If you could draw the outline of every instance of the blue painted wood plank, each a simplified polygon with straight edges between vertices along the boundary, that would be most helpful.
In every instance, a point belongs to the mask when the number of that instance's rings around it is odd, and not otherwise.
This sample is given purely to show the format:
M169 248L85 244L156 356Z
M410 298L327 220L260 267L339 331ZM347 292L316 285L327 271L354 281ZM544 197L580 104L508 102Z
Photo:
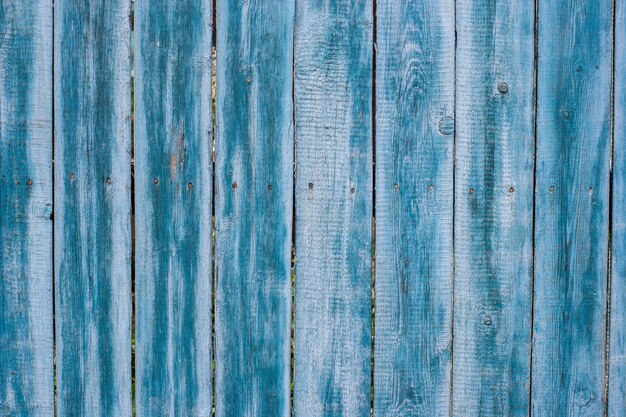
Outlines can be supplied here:
M217 3L217 68L216 91L217 97L216 178L216 319L215 323L216 363L216 416L290 416L291 259L293 204L293 104L292 96L294 1L275 2L245 1Z
M626 3L622 0L615 0L615 7L614 81L613 140L612 228L611 233L612 250L611 259L610 341L609 354L608 395L608 417L622 417L626 411L626 118Z
M452 414L456 416L528 416L530 367L534 138L534 28L535 12L533 2L495 2L483 0L471 0L457 3L456 14L457 43L456 52L456 135L454 249L454 301Z
M296 3L295 63L296 149L295 329L294 416L370 416L371 330L371 294L372 266L371 261L373 177L372 172L372 96L373 6L371 1L331 0L303 0Z
M454 86L454 47L455 43L454 1L415 2L404 0L377 2L376 106L376 238L374 416L450 416L450 378L452 303L453 146Z
M135 94L136 102L135 151L136 229L136 408L138 417L175 416L206 417L211 415L211 237L212 229L211 208L212 188L211 165L212 141L211 63L212 27L212 4L211 0L143 1L135 2L136 41Z
M0 2L0 116L0 416L51 416L54 412L52 258L52 2L48 0L25 2L18 0L8 0Z
M536 175L534 310L532 368L532 412L534 416L599 416L604 414L605 382L605 356L609 194L611 77L612 71L612 0L578 0L563 2L540 0L538 6L537 133Z
M55 99L55 249L57 380L58 416L131 416L131 184L130 159L131 152L130 31L130 2L121 0L81 2L56 0L54 17L55 35L54 71Z

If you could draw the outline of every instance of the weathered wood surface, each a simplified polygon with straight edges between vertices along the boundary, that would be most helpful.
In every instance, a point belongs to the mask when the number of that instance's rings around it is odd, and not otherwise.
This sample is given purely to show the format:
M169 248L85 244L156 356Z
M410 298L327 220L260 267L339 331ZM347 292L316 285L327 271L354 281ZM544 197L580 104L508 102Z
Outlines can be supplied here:
M456 416L527 416L529 403L531 318L532 243L534 132L534 2L497 3L483 0L471 0L457 3L456 14L457 47L456 52L456 119L454 301L452 414Z
M130 157L131 153L130 2L121 0L81 2L58 0L54 4L55 164L54 247L56 293L57 405L59 416L128 416L131 412L131 189Z
M216 149L216 320L215 327L216 357L216 416L290 416L290 371L291 265L293 187L293 109L292 96L294 1L276 2L247 1L217 3L217 126Z
M136 208L136 407L138 417L175 416L208 417L212 413L211 384L211 208L212 190L211 167L212 139L211 64L212 26L212 2L189 0L173 2L168 0L148 1L136 1L136 92L135 170Z
M304 0L296 3L295 68L296 184L296 228L295 351L294 414L298 416L370 416L372 233L372 88L373 10L372 1Z
M450 416L450 377L452 306L452 262L454 99L454 2L449 0L429 2L401 1L377 2L376 102L376 236L374 416Z
M566 3L540 0L538 4L537 154L536 169L534 315L532 365L532 412L534 416L600 416L604 414L607 268L609 197L611 78L612 70L612 0L577 0Z
M622 417L626 411L626 2L622 0L615 0L615 4L614 85L613 142L612 226L611 235L612 248L611 261L610 341L609 351L608 386L608 417Z
M26 2L19 0L7 0L0 3L0 298L0 416L52 416L54 411L52 259L52 2L48 0Z

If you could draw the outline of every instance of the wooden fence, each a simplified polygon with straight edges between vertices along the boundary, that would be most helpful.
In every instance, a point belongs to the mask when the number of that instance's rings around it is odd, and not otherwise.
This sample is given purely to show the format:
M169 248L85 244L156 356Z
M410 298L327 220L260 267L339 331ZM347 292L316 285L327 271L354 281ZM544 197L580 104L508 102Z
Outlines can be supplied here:
M626 416L626 0L216 0L1 0L0 11L0 416L19 416L234 416L610 416Z

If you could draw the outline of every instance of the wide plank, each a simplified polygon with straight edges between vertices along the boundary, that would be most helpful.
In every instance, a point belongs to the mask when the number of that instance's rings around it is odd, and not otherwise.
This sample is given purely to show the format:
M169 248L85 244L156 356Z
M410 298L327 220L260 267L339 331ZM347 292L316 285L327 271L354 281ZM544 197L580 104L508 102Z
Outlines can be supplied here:
M46 417L54 414L52 255L52 0L3 0L0 4L0 300L0 415L16 417Z
M373 186L372 163L372 98L373 6L371 0L303 0L296 3L295 55L296 198L295 263L295 323L294 416L370 416L371 355L372 213Z
M130 416L131 409L131 153L130 2L119 0L80 2L65 0L56 0L54 7L54 83L55 139L54 250L56 297L57 408L59 417L72 416Z
M534 251L535 259L532 372L532 412L534 416L603 416L605 405L605 368L608 244L612 43L613 2L609 0L576 0L565 2L538 0L538 14L537 123L535 233Z
M212 259L211 246L212 220L211 216L212 192L212 110L211 91L212 0L135 1L136 66L135 71L135 131L136 283L136 411L138 417L176 416L183 417L209 417L212 411L211 364L211 313Z
M484 0L469 0L457 3L456 14L456 101L454 263L454 307L452 393L452 414L456 416L528 416L529 401L531 322L534 132L534 34L535 8L533 2L496 2Z
M376 105L376 240L374 402L374 416L450 416L450 375L452 308L452 263L454 99L455 26L453 0L422 2L402 0L377 2Z
M289 417L290 409L291 260L293 204L293 151L294 145L292 84L293 80L293 34L295 1L243 1L217 2L217 61L216 98L217 124L215 181L216 187L215 221L216 225L215 364L216 416L266 416Z

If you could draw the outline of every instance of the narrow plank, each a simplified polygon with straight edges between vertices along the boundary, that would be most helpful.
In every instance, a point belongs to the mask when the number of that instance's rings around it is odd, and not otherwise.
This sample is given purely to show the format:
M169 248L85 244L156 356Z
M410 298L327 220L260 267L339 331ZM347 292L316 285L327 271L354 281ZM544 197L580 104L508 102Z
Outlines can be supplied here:
M497 3L484 0L457 2L456 123L454 282L453 406L453 416L527 416L529 404L530 364L534 133L534 4L530 2Z
M296 6L295 64L296 146L296 235L295 346L294 415L299 416L370 416L371 289L372 270L371 259L373 182L372 177L372 88L373 18L373 1L331 0L302 0Z
M611 78L612 66L612 0L577 0L566 2L538 1L538 34L537 129L535 235L535 269L532 374L532 412L534 416L599 416L604 414L605 382L605 354L609 195Z
M626 53L626 3L622 0L615 0L615 7L614 81L613 138L613 154L612 221L611 240L612 244L611 267L610 342L609 350L608 417L622 417L626 409L626 122L625 118L626 112Z
M415 2L404 0L379 2L377 6L376 106L376 289L374 385L374 416L450 416L450 378L452 303L453 142L455 33L454 0Z
M131 307L131 222L130 165L131 143L130 118L130 2L121 0L82 2L55 0L54 73L55 97L55 259L58 416L129 416L131 412L131 351L130 347Z
M291 259L293 199L293 106L292 97L294 1L274 2L244 1L217 3L217 82L216 195L216 314L215 331L216 353L216 416L290 416Z
M138 417L173 416L208 417L212 412L211 385L211 208L212 188L211 165L212 142L211 61L212 29L212 0L183 0L179 1L159 0L135 2L136 42L136 127L135 134L136 246L136 408Z
M18 0L5 0L0 5L0 144L0 388L0 416L51 416L54 412L53 361L52 234L52 2L48 0L25 2Z

